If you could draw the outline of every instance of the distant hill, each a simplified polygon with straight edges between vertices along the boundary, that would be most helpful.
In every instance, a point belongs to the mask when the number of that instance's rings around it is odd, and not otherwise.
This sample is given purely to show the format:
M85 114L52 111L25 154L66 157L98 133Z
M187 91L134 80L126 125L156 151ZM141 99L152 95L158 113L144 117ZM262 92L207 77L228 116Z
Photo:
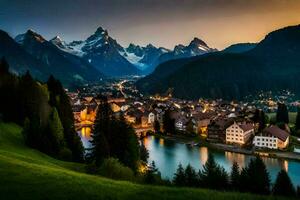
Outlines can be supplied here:
M298 81L300 73L300 25L283 28L269 34L251 50L241 53L214 53L203 56L196 59L186 60L185 63L162 79L158 82L149 82L149 75L137 82L137 87L146 94L160 93L172 88L176 97L191 99L196 99L202 97L213 98L236 99L241 99L246 95L254 93L261 90L270 90L289 89L299 94L300 90L300 85ZM155 71L150 77L159 77L160 75ZM160 68L168 68L171 66L161 64ZM170 69L159 69L165 71Z
M251 50L255 47L256 47L257 44L255 43L237 43L239 44L235 44L231 45L223 50L222 52L225 53L241 53Z

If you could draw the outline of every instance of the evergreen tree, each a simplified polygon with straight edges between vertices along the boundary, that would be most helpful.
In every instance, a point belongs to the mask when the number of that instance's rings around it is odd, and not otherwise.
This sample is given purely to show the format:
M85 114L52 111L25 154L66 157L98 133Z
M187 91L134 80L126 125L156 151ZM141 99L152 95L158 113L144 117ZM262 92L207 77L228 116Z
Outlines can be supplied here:
M1 118L5 121L13 121L22 124L25 119L20 120L20 117L15 113L18 113L20 109L19 109L20 104L19 100L20 98L18 97L19 93L18 89L19 83L18 78L10 73L9 72L9 67L5 59L3 57L0 61L0 112Z
M104 159L109 157L110 155L109 144L107 138L108 132L109 134L111 124L111 120L110 120L112 112L110 107L107 101L107 98L103 97L100 97L100 103L97 112L92 133L92 138L91 142L92 146L88 155L89 159L93 160L97 166L100 166Z
M5 73L6 75L9 74L9 66L5 58L3 56L0 61L0 76L4 75Z
M64 137L66 144L66 145L72 152L72 156L74 161L78 161L79 162L83 161L83 157L84 151L82 143L80 138L77 133L75 129L74 121L75 121L72 109L70 102L70 100L63 87L59 80L57 80L51 75L48 80L47 82L47 86L50 94L49 97L49 104L54 107L56 108L64 130Z
M183 167L181 163L178 166L176 173L174 175L173 181L174 185L179 186L184 186L186 185L186 181L185 172Z
M171 116L171 111L167 109L166 111L165 109L165 112L163 116L163 128L165 133L174 134L176 133L175 126L175 121Z
M267 123L268 123L268 116L266 115L265 114L263 110L256 109L255 112L253 119L253 121L259 124L258 131L260 132L265 128Z
M279 123L284 123L288 124L289 122L288 110L285 104L281 103L278 103L278 107L276 117L276 122Z
M100 97L100 104L97 112L91 141L92 147L90 154L90 159L94 160L99 167L104 158L113 157L118 158L120 162L127 166L136 171L137 167L137 162L140 158L139 143L136 135L134 130L131 125L126 122L123 116L120 116L118 119L114 116L110 106L107 101L107 97Z
M240 177L239 167L237 163L238 162L234 162L231 169L230 180L230 185L233 190L238 190L240 186L240 179L239 181Z
M269 194L270 192L270 179L269 174L263 161L258 155L255 159L251 159L247 167L242 170L240 178L241 191L248 192L250 192L258 194Z
M296 125L296 130L299 130L300 128L300 107L297 107L297 113L295 127Z
M286 196L295 196L296 194L295 188L294 187L286 171L282 170L278 173L273 189L273 194L275 195L288 197Z
M146 163L148 162L149 157L149 153L144 144L145 143L141 143L140 148L140 159Z
M120 116L119 119L112 118L112 124L111 131L108 135L108 139L110 148L110 153L112 157L116 157L117 158L125 165L129 167L135 171L137 170L137 161L138 161L140 157L139 152L139 145L137 137L134 130L131 125L128 124L125 120L123 116Z
M155 184L156 182L156 177L159 178L160 178L160 174L157 168L156 167L155 163L153 160L150 166L145 175L145 183L148 184Z
M185 176L186 182L186 186L192 187L196 187L198 184L197 175L194 168L189 164L188 164L185 170Z
M49 150L49 151L54 153L54 155L58 155L60 151L64 148L65 145L64 140L64 131L56 108L53 108L53 110L50 116L49 121L49 125L48 130L50 139L52 146L53 149Z
M210 153L207 161L203 167L203 169L199 174L201 186L213 189L226 189L228 186L228 175L223 167L222 167L217 164L216 163L212 154Z
M261 111L260 116L259 122L259 126L258 130L261 131L266 128L267 118L267 117L263 111Z

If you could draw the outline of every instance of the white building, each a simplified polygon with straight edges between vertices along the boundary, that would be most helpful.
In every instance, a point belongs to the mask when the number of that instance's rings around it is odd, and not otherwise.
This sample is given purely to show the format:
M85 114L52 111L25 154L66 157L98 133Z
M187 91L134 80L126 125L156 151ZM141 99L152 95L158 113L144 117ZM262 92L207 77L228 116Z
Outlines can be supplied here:
M283 149L287 147L289 143L289 134L285 131L279 128L278 126L272 125L264 130L261 134L255 136L253 141L253 145L256 147L260 148L279 149Z
M233 124L226 129L226 143L229 143L242 145L247 143L252 135L254 135L254 128L253 124L239 124L235 122Z

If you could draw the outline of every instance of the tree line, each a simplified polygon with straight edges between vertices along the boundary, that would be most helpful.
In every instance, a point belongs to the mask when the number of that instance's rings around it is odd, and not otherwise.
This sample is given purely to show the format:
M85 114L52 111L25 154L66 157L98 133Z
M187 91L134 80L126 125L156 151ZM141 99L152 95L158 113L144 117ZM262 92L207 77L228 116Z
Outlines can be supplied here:
M18 76L9 72L9 65L3 57L0 62L0 97L1 101L0 106L0 116L3 121L14 122L24 127L23 130L23 134L26 144L31 147L37 149L54 157L65 160L70 160L79 162L83 162L84 150L80 139L75 130L73 113L70 103L69 98L59 80L57 80L52 76L49 77L48 82L44 83L34 80L28 70L24 75Z
M230 173L227 173L223 167L216 163L212 154L209 154L208 159L204 165L202 170L196 171L190 164L184 169L180 163L172 181L173 185L180 187L198 187L218 190L227 191L235 191L266 195L270 194L279 196L294 197L298 194L299 196L299 187L295 188L292 183L288 175L285 170L281 170L278 174L275 182L273 186L271 185L270 176L262 159L258 156L250 160L247 166L241 169L235 161L233 164Z

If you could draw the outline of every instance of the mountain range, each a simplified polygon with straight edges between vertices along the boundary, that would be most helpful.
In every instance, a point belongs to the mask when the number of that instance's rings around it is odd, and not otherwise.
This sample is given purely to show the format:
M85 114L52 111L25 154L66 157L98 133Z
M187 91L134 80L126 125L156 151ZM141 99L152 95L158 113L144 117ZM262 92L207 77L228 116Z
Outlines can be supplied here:
M151 44L143 47L132 43L127 47L123 47L114 39L109 35L107 30L100 27L85 40L79 41L65 42L60 36L56 36L48 41L43 36L32 30L29 30L25 33L16 36L14 39L4 31L0 30L0 57L4 56L8 61L13 72L21 74L28 70L38 79L44 80L52 73L66 85L76 83L80 83L99 80L104 77L117 77L131 75L146 75L151 73L159 64L172 59L190 57L200 55L218 50L209 47L205 42L195 37L188 46L181 45L176 45L173 50L161 47L156 47Z
M128 47L122 47L116 40L109 36L108 32L101 27L99 27L94 34L93 34L84 41L75 41L68 43L64 42L57 36L50 41L62 50L83 58L100 71L109 76L139 75L148 74L154 70L157 65L168 60L179 58L196 56L199 55L218 50L208 47L206 43L196 37L191 41L189 45L185 46L181 44L176 46L173 50L161 47L155 47L154 45L150 44L144 47L130 43Z
M269 90L273 91L283 89L289 89L299 94L300 90L300 84L297 80L300 74L300 25L288 27L271 32L258 44L239 44L226 49L224 51L208 53L204 55L189 58L173 60L160 64L153 73L140 80L136 83L138 89L146 94L150 94L163 93L172 89L174 97L190 99L207 98L241 99L247 95L255 93L262 90Z

